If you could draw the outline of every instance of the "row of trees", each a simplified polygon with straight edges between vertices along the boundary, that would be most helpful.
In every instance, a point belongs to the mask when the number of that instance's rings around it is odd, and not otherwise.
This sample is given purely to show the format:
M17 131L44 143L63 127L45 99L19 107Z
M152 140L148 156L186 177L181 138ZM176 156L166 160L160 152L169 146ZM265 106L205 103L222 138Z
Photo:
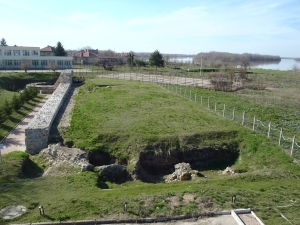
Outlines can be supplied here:
M150 55L149 60L150 61L147 61L140 59L135 58L135 53L131 51L130 53L129 51L128 57L124 58L117 59L113 62L109 62L101 61L96 62L96 65L102 65L105 69L110 70L112 70L115 65L126 64L132 68L134 66L140 67L144 67L148 65L153 66L155 66L157 71L157 67L164 67L165 65L165 61L161 53L157 50L156 50Z
M240 65L244 62L242 61L249 61L249 66L253 61L253 63L258 62L280 62L281 60L280 56L263 55L257 54L243 53L245 54L237 54L225 52L217 52L211 51L213 52L203 53L199 53L194 57L193 61L197 63L201 63L201 60L204 66L221 67L223 65L227 66L231 65L235 66Z
M0 123L2 123L11 115L13 111L17 111L22 107L24 103L34 98L38 95L38 90L34 87L31 87L27 88L20 94L19 95L15 94L14 95L11 101L5 100L4 104L1 108L0 106Z

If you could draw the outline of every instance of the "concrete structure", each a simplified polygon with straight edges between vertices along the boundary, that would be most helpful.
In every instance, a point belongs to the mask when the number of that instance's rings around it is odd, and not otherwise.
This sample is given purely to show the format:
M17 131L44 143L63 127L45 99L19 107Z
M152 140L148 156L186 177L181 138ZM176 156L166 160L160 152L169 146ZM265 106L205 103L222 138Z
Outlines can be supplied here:
M48 147L48 140L50 128L61 105L71 86L72 82L73 75L73 71L68 70L61 73L60 79L60 83L49 99L30 123L25 130L25 138L26 152L30 154L37 154L44 148Z
M72 68L72 62L73 58L68 56L55 56L51 53L45 53L46 50L41 52L41 49L38 47L32 47L10 46L0 46L0 69L6 69L4 70L13 69L22 69L21 65L26 63L28 65L28 69L47 69L51 65L56 65L57 69L67 69Z

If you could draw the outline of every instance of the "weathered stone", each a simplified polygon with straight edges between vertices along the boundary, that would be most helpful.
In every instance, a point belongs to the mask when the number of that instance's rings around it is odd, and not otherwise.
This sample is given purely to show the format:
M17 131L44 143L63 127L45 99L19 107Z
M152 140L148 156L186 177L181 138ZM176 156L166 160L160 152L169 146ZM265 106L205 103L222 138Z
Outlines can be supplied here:
M107 181L118 183L122 183L132 179L130 177L130 176L128 172L124 166L116 164L110 164L112 165L108 165L97 167L98 171L99 171L98 176L99 180L106 182Z
M233 174L236 172L230 167L226 167L226 168L222 173L223 175L228 174Z
M64 99L70 88L72 81L73 71L64 71L59 78L61 82L48 100L39 112L33 119L25 130L25 138L26 152L30 154L35 154L39 153L42 149L47 147L50 128L55 117L62 104Z
M166 182L176 181L177 180L182 181L187 180L191 180L191 172L190 165L191 164L187 163L182 162L184 163L179 163L174 166L175 167L175 171L170 175L166 178Z
M89 163L87 159L87 154L86 152L79 149L74 148L70 148L64 147L59 144L52 144L54 145L49 145L48 148L43 149L43 150L38 154L46 156L51 164L52 165L57 165L61 162L64 162L73 165L73 166L81 168L81 171L93 171L94 167L94 166Z

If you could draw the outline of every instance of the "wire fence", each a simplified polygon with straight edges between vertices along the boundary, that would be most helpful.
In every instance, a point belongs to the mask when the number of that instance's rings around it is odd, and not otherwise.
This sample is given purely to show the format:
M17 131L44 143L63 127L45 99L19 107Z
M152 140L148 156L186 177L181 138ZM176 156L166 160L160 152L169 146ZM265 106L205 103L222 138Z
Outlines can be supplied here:
M232 104L225 104L213 98L201 96L197 95L196 91L193 91L187 87L196 87L211 88L210 82L202 77L195 78L186 76L184 77L169 73L170 74L163 74L153 73L153 71L135 71L128 67L118 67L112 71L108 71L100 67L85 65L80 65L73 68L74 72L79 76L87 76L91 75L109 78L127 80L132 80L155 83L172 92L175 94L194 102L212 111L218 115L232 120L246 127L266 136L276 143L289 154L295 158L300 159L300 146L296 141L296 137L286 130L271 122L262 121L254 116L250 116L246 111L236 110L236 107ZM48 69L43 72L49 71Z
M198 96L197 93L190 90L185 87L180 87L168 84L169 83L156 83L164 88L174 93L175 94L194 102L205 108L212 111L219 116L230 119L250 129L268 137L274 142L278 143L279 146L292 156L300 160L300 147L296 140L296 136L294 135L289 137L284 135L290 135L288 132L284 134L284 129L279 127L271 122L267 122L259 120L256 116L246 116L248 115L246 111L237 111L233 104L227 105L220 102L222 101L218 101L213 98Z

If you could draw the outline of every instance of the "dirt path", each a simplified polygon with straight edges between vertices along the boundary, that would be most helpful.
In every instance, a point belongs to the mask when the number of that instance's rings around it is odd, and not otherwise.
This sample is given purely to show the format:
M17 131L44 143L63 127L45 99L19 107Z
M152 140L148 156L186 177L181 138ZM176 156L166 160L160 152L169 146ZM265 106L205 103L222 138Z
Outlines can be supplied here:
M43 99L41 101L34 109L31 113L30 113L19 123L17 127L15 127L7 137L0 143L4 145L4 149L0 152L3 154L18 150L20 151L24 151L26 150L25 143L25 130L30 122L39 111L51 95L45 95L47 96Z

